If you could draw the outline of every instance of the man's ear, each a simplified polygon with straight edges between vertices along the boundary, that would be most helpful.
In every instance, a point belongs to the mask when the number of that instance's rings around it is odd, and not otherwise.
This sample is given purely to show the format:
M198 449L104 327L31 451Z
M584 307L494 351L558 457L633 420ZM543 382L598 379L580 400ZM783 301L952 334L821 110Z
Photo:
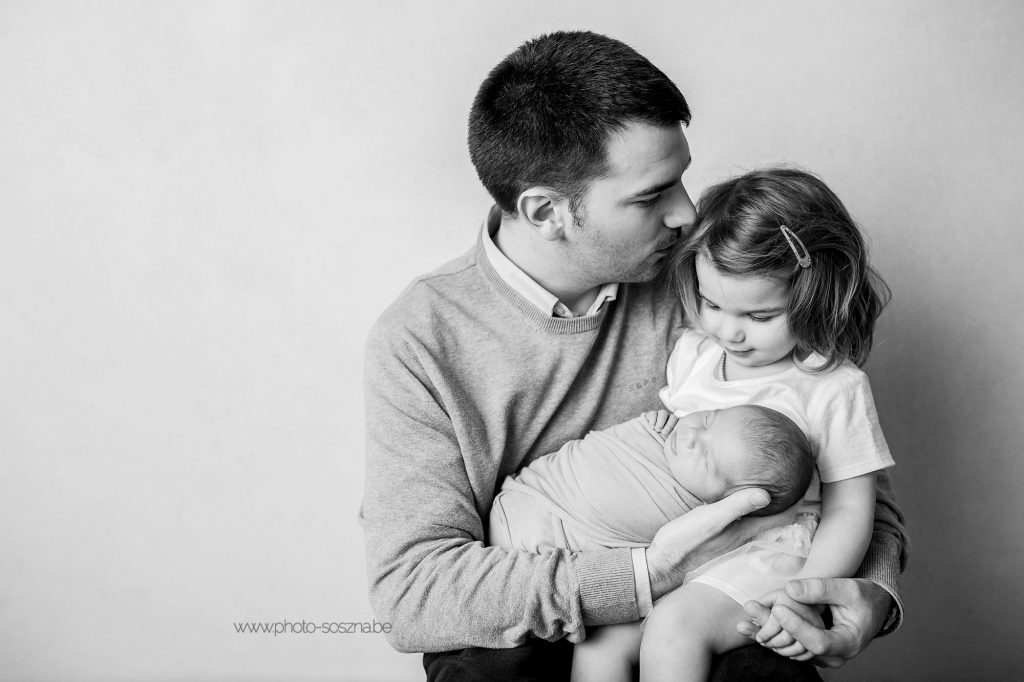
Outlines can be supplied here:
M519 213L537 232L543 238L550 241L561 239L566 229L566 221L569 215L566 201L557 193L547 188L541 187L531 187L523 192L519 197L517 207Z

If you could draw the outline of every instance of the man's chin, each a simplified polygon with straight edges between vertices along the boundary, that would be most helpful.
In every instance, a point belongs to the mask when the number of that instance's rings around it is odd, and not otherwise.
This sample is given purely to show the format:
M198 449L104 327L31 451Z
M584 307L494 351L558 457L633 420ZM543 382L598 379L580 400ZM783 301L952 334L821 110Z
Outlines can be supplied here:
M630 273L618 281L622 283L632 283L636 284L649 282L655 279L665 271L665 259L660 259L653 264L647 264Z

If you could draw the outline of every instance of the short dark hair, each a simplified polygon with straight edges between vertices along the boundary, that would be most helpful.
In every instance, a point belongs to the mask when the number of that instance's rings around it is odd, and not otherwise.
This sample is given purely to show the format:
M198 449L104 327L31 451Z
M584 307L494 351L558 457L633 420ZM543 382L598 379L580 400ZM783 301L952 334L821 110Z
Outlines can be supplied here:
M518 196L532 185L547 186L576 204L591 181L607 171L606 141L611 133L622 130L631 121L663 126L689 122L692 114L678 87L659 69L628 45L606 36L590 32L553 32L524 43L495 66L480 86L470 112L468 134L470 156L482 183L505 214L516 215Z
M769 504L753 513L752 516L765 516L782 512L800 501L809 486L815 471L815 463L810 444L805 434L793 420L779 411L759 405L745 405L749 413L744 426L742 437L746 442L755 448L759 456L755 458L752 478L757 481L757 487L765 490L770 496Z

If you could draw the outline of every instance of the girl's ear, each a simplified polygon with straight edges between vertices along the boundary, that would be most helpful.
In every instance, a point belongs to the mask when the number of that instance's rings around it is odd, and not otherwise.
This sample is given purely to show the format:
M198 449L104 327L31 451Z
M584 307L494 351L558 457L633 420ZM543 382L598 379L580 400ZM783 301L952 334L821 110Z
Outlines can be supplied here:
M568 214L567 203L556 192L544 187L531 187L521 194L517 203L518 212L537 232L543 238L550 241L555 241L560 239L564 236Z

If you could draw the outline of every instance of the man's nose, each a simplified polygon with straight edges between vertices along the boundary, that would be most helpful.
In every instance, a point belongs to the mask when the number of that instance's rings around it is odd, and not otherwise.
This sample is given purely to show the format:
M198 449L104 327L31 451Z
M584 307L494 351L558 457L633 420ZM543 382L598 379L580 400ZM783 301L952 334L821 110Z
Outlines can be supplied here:
M682 239L689 235L695 224L697 216L695 207L684 186L680 183L677 187L673 188L670 201L663 219L664 226L670 229L680 229Z

